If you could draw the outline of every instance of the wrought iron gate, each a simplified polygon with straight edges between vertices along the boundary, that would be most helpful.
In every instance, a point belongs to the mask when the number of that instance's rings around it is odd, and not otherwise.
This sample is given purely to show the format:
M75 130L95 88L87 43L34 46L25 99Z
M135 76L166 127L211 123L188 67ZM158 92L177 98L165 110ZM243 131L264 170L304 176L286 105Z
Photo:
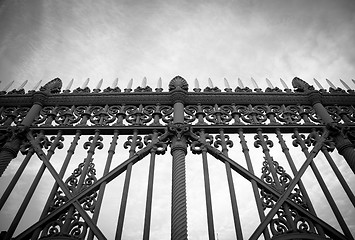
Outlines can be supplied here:
M212 203L211 181L220 181L215 179L210 180L209 165L218 159L224 167L228 186L235 235L236 239L353 239L350 220L345 219L314 159L319 155L323 155L336 177L332 182L345 191L348 211L354 213L355 197L348 183L355 173L355 154L354 150L355 130L355 94L353 90L346 91L342 89L317 90L299 78L294 78L292 82L294 89L267 88L264 92L259 88L238 87L234 90L228 87L222 91L216 87L208 87L202 91L197 85L191 92L184 78L178 76L171 80L168 92L159 87L154 90L147 86L139 87L133 91L129 88L122 90L117 87L101 89L78 88L73 91L63 90L61 80L57 78L46 84L38 91L14 90L10 92L1 92L0 139L0 176L20 151L23 155L16 172L0 198L0 210L4 208L20 177L26 173L28 162L40 160L41 164L25 196L21 198L21 204L9 226L2 230L1 239L106 239L105 232L97 225L105 192L110 183L122 174L124 178L119 209L112 209L112 214L117 221L114 238L121 240L132 172L137 161L149 161L147 188L142 238L150 238L154 178L157 155L168 155L168 149L172 157L171 183L171 239L188 239L188 233L186 179L186 154L192 152L194 161L201 156L205 198L207 226L209 239L216 239ZM49 172L55 180L39 218L17 234L15 232L45 171ZM335 227L325 219L319 217L302 177L307 170L312 172L327 201L335 217L340 229ZM253 202L258 215L257 225L250 236L243 234L243 218L240 212L247 202ZM236 173L248 181L254 199L242 201L236 192L239 183L233 177ZM68 168L74 157L80 138L88 139L83 145L85 156L80 156L80 163L73 169ZM129 136L122 146L128 150L128 158L123 160L122 153L115 153L118 137ZM348 176L344 175L330 153L336 148L342 159L341 165L351 170ZM106 143L108 152L104 159L97 153ZM102 176L98 177L95 164L104 165ZM253 145L247 144L247 136L254 136ZM256 150L263 154L258 159L252 156ZM103 136L110 136L113 140L104 143ZM112 167L112 162L116 157L121 163ZM66 149L66 154L54 154L61 149ZM240 152L235 152L238 138ZM53 166L59 161L59 167ZM280 143L274 146L275 140Z

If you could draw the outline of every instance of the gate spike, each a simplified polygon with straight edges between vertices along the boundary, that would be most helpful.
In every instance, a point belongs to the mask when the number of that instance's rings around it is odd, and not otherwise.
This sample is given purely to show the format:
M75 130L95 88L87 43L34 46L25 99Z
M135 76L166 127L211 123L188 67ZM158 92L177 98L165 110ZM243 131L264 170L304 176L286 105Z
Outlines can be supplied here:
M327 82L330 86L331 87L334 89L336 89L335 85L330 81L331 80L326 79Z
M27 79L26 81L23 81L25 82L21 84L17 89L17 91L18 91L24 88L25 84L26 85L28 81Z
M314 81L318 87L318 88L323 89L324 89L320 83L314 78L313 79Z
M228 81L225 77L224 80L225 88L230 89L230 86Z
M102 85L103 81L103 79L101 79L98 83L96 87L96 89L100 89Z
M239 77L238 80L238 84L240 88L244 88L244 85L241 79Z
M36 91L36 90L39 86L41 84L42 80L40 80L34 87L32 90L35 91Z
M132 77L128 83L127 88L127 89L131 89L132 87L133 82L133 78Z
M118 78L114 79L114 80L111 87L114 88L117 86L118 82Z
M87 86L90 80L88 77L83 84L82 87L82 89L85 89Z
M212 78L208 78L208 83L210 88L211 88L215 87L213 85L213 83L211 79Z
M270 80L267 78L266 77L266 81L270 88L273 89L274 87Z
M251 78L252 82L255 88L258 89L259 88L257 83L256 82L252 76Z
M14 82L14 80L10 82L3 90L3 91L7 91L11 86Z
M196 77L195 79L195 88L198 89L200 88L198 79Z
M344 86L347 90L351 90L351 89L341 78L340 81Z
M157 87L157 88L161 89L159 88L162 88L162 81L161 76L158 80Z
M353 79L352 80L352 81L355 85L355 80Z
M71 87L73 83L74 79L75 78L71 79L71 80L67 86L65 90L70 90Z
M284 80L280 78L280 81L285 89L289 89L287 85L284 81Z
M145 76L142 81L141 87L144 88L147 86L147 79Z

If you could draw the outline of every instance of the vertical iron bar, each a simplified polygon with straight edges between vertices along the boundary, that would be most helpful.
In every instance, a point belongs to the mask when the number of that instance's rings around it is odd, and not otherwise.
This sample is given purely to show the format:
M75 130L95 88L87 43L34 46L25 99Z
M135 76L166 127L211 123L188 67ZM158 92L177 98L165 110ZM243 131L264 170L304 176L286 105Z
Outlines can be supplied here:
M314 162L313 160L310 164L312 170L330 206L342 230L347 238L352 239L353 239L352 235L341 214L336 204L321 175L319 171ZM299 141L301 147L304 154L307 158L311 155L308 151L308 149L303 140L300 136L297 129L295 129L295 135Z
M205 190L206 206L207 216L208 228L209 240L214 240L215 238L214 226L213 217L212 203L211 196L210 184L209 175L208 165L207 156L207 149L203 147L202 150L202 158L203 170ZM200 140L204 142L205 142L206 138L205 137L205 133L203 129L201 129Z
M147 192L146 203L146 207L144 220L143 239L144 240L149 240L150 234L151 213L152 207L153 186L154 176L155 163L156 151L156 147L151 148L151 155L149 168L148 181ZM155 130L153 134L153 139L156 139L157 137L158 132Z
M235 230L236 235L238 240L244 239L243 238L242 230L241 226L237 201L235 191L233 179L230 164L227 162L225 162L225 166L228 184L233 215ZM224 130L221 128L219 131L221 141L222 151L223 154L228 157L228 152L227 145L225 139Z
M120 132L116 129L112 138L112 143L111 141L110 147L108 151L108 155L104 170L103 175L104 176L109 172L113 156L115 154L115 150L119 133ZM92 219L94 224L97 224L98 218L102 203L105 190L107 182L103 182L100 186L94 213ZM92 229L90 229L87 240L92 240L94 236Z
M126 209L128 194L132 169L133 164L129 163L127 167L126 172L124 184L122 194L121 202L118 220L117 224L115 240L120 240L122 237L122 235L124 220ZM138 130L136 128L133 133L132 143L129 152L129 157L131 157L134 155L135 151L138 134Z
M238 131L239 137L241 141L240 141L242 148L243 154L244 154L247 165L248 171L255 175L249 153L249 149L247 145L247 141L245 139L242 128L239 128ZM260 195L258 191L258 187L255 181L254 180L250 180L250 181L252 185L254 196L256 203L260 220L262 221L265 219L265 215L260 197ZM269 231L266 227L263 232L264 238L268 240L270 239L270 235Z

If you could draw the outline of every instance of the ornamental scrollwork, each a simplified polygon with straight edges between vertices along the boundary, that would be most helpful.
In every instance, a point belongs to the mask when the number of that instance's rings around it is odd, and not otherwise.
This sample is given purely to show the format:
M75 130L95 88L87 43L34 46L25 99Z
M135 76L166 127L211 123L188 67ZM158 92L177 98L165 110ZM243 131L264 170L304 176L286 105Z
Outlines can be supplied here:
M232 119L232 117L230 113L230 108L225 106L223 106L219 107L216 103L213 107L211 105L209 108L205 108L206 118L207 121L213 124L228 124Z
M127 117L126 115L126 120L129 124L136 125L144 125L149 122L151 121L152 117L151 115L147 114L148 113L144 111L143 105L139 105L138 107L133 105L128 105L130 106L126 106L126 111Z
M109 114L108 110L109 106L107 104L105 107L99 106L95 106L91 108L91 111L90 122L94 124L94 125L105 126L115 121L115 117Z
M243 112L242 119L244 122L251 124L260 124L264 123L267 119L265 108L265 107L261 105L257 105L253 107L250 104L247 109Z
M298 124L301 120L300 110L298 106L294 105L287 105L289 106L282 105L279 113L276 118L281 122L285 124Z

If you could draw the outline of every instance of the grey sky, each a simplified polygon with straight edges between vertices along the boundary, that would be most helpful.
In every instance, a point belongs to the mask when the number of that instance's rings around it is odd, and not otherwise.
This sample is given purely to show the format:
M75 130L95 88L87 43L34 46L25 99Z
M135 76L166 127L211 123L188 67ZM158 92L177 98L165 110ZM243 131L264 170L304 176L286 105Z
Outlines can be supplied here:
M145 75L148 79L148 84L154 85L160 76L165 87L174 75L182 75L193 85L193 79L198 78L203 85L207 85L207 80L210 76L215 84L223 88L222 83L223 77L227 78L234 88L237 84L236 80L239 76L247 85L251 86L251 76L266 86L265 77L269 78L276 85L281 86L278 79L283 78L290 85L291 78L298 76L312 83L312 77L317 78L326 88L325 78L330 79L339 87L339 77L352 85L351 80L355 74L355 52L352 41L355 37L355 3L350 1L176 1L47 1L36 0L31 2L25 1L8 1L3 4L0 17L0 70L3 83L14 80L19 83L27 79L29 80L28 88L34 86L36 81L42 79L46 81L58 76L66 83L74 77L76 87L87 78L91 78L91 88L103 77L107 87L115 77L119 77L121 89L131 77L135 80L134 85L138 86Z

